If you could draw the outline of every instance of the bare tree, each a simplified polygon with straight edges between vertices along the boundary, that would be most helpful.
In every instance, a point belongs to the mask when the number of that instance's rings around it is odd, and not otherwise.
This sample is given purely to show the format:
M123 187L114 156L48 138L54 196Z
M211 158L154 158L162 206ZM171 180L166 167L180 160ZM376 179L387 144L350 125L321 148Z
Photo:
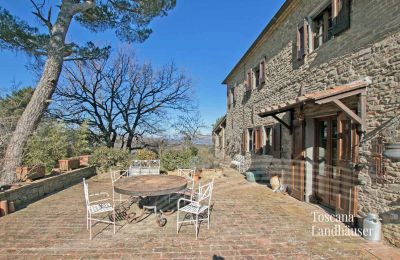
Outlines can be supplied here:
M56 104L51 110L52 114L65 121L71 123L79 124L87 120L93 131L110 147L115 147L118 135L123 141L122 146L130 150L137 148L138 141L144 136L159 134L168 125L167 121L171 115L170 111L187 111L191 109L191 80L176 68L173 62L157 70L153 69L151 64L138 64L133 56L125 53L119 53L114 59L108 58L98 61L90 61L86 62L76 61L73 66L66 66L62 85L57 88L55 95Z
M36 0L26 1L27 8L31 8L32 12L43 28L40 29L14 16L8 11L0 7L0 48L22 51L39 59L45 60L41 76L31 100L19 120L6 151L3 168L4 172L0 176L0 183L12 183L15 179L15 168L21 163L23 150L29 136L36 128L42 116L48 105L47 100L51 98L57 85L64 62L72 60L85 60L102 57L108 53L109 47L99 48L92 41L81 47L73 42L66 42L67 34L74 18L81 25L95 32L112 29L121 40L129 42L143 42L151 33L151 29L147 27L154 17L166 15L176 4L176 0L97 0L62 0L58 1Z
M201 117L200 113L198 111L195 113L191 113L179 116L177 120L174 124L173 126L178 133L178 134L182 136L184 143L184 145L186 149L192 144L194 139L200 134L201 130L205 128L206 126Z

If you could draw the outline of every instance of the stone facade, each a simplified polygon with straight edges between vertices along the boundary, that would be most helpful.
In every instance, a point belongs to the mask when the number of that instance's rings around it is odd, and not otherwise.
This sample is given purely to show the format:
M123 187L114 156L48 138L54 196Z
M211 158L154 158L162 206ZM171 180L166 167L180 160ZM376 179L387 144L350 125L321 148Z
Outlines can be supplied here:
M393 0L377 1L353 0L351 6L351 24L349 29L323 44L299 61L296 56L296 33L299 22L310 14L323 1L315 0L294 0L286 2L284 8L267 27L224 81L229 88L235 87L235 101L227 111L225 135L227 155L231 156L241 152L241 136L244 129L259 126L273 125L277 122L271 117L262 118L257 115L262 108L275 105L295 99L301 93L311 93L355 81L368 76L372 81L367 87L367 110L366 127L365 142L361 143L359 150L362 167L359 174L360 184L358 188L358 216L363 217L370 212L378 212L383 219L383 230L385 238L390 242L400 246L400 162L384 159L385 180L382 184L376 181L372 151L373 134L380 131L389 121L400 114L400 18L398 1ZM288 185L292 182L288 173L292 154L292 136L287 128L282 127L282 159L276 159L271 156L266 156L270 161L265 167L267 172L280 172ZM257 66L265 57L265 83L249 92L245 92L244 87L245 77L248 70ZM313 118L324 115L335 109L327 105L320 108L305 106L305 120L311 127ZM384 135L384 142L400 141L398 127L392 126L392 134ZM357 109L357 104L351 98L344 101L351 108ZM290 119L289 113L279 114L287 123ZM306 132L306 147L308 135L312 139L312 132L310 127ZM306 150L305 154L312 159L312 150ZM312 185L306 182L306 187Z
M19 188L7 190L3 192L0 192L0 201L2 200L13 201L17 210L27 206L28 205L47 196L67 188L78 183L82 182L82 178L89 178L95 175L96 171L95 167L86 167L71 171L58 175L38 180L34 182L25 184ZM82 191L82 197L83 195L83 189Z
M213 129L212 134L212 138L214 149L214 156L220 161L224 161L225 159L226 147L225 145L226 141L225 136L226 120L226 116L224 116L217 123Z

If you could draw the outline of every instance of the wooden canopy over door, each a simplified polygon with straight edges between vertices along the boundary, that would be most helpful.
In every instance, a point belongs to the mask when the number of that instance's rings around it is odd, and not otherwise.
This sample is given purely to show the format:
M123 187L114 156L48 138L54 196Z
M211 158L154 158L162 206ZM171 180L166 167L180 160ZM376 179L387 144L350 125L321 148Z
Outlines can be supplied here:
M293 124L293 150L291 175L292 192L292 196L301 201L305 200L304 199L304 174L305 170L304 153L304 143L305 133L304 120L295 120Z

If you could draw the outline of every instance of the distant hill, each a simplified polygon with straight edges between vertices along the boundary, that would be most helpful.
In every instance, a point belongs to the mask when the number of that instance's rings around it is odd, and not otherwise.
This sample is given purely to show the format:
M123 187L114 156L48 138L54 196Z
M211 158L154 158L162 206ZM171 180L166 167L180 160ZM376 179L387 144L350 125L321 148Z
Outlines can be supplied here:
M200 135L194 140L194 144L200 145L204 145L211 146L213 144L212 141L212 136L210 135Z

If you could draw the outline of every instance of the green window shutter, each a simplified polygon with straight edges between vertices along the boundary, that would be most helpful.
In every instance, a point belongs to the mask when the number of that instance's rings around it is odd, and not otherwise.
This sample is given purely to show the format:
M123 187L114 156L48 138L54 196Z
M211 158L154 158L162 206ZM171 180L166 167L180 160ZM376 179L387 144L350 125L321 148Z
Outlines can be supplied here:
M333 18L332 25L332 35L336 35L350 28L350 20L351 4L351 0L340 0L340 5L341 7L336 17Z

